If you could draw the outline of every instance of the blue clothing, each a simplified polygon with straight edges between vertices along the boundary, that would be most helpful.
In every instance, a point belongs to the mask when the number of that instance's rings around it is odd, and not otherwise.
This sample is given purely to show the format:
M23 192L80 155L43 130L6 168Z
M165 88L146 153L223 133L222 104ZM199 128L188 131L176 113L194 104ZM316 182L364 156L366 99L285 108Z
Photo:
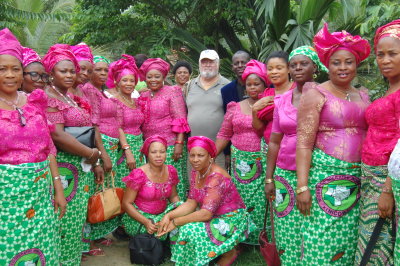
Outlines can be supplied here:
M224 112L226 112L226 108L228 103L232 101L237 102L239 102L243 100L243 96L241 99L238 91L239 89L243 91L243 94L241 95L244 95L245 88L246 87L239 84L237 79L235 80L234 80L228 84L221 88L221 93L223 102L223 106Z

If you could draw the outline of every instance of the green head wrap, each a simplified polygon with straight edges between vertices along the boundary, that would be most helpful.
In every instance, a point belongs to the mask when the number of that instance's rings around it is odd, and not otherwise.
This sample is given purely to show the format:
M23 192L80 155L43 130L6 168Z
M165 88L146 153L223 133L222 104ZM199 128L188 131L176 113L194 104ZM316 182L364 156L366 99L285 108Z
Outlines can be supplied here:
M319 71L328 72L328 70L321 62L314 48L310 46L302 46L295 49L290 53L289 58L289 62L294 56L299 55L304 55L311 59L317 66L317 67Z
M110 64L110 60L103 56L97 55L95 56L94 57L94 63L101 62L107 62L105 63Z

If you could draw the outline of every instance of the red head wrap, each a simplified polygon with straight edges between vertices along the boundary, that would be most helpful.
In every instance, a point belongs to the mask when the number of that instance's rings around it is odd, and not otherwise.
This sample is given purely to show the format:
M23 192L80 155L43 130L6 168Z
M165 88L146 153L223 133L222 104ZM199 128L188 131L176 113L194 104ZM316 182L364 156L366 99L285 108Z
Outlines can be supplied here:
M34 62L38 62L41 63L41 59L37 52L32 49L28 47L22 47L22 51L23 61L22 61L24 69L27 65L28 65Z
M150 70L155 69L161 72L164 78L167 76L170 69L170 64L160 58L149 58L141 65L140 70L140 79L144 81L146 79L146 75Z
M121 59L117 61L113 62L109 65L108 80L107 78L106 86L109 88L113 88L118 84L122 77L130 74L134 76L136 84L138 82L139 74L139 70L136 65L134 57L131 56L126 54L123 54Z
M167 143L166 139L158 135L153 135L155 136L148 137L144 142L140 150L140 152L144 154L146 156L148 156L149 150L150 145L154 142L158 142L162 144L167 148Z
M378 28L375 34L374 41L374 48L376 54L376 52L377 44L381 38L388 37L396 38L396 39L400 40L400 19L398 19Z
M331 34L328 30L328 25L329 24L325 23L323 28L314 36L314 45L318 55L321 61L325 66L329 67L329 60L333 53L340 49L348 50L355 56L357 64L364 60L369 56L370 52L370 46L367 40L363 39L359 36L353 36L349 33L345 31L339 32L334 32Z
M45 56L43 57L42 62L44 66L47 73L50 73L58 62L65 60L69 60L70 61L74 64L77 74L80 70L79 64L75 56L71 50L69 45L65 44L56 44L52 46L51 46Z
M8 28L5 28L0 31L0 55L4 55L5 54L10 55L16 57L20 62L24 61L22 59L22 47L19 41L18 40Z
M187 145L189 153L191 149L195 147L200 147L204 149L209 153L212 158L215 158L217 153L216 145L215 145L214 141L204 136L192 136L194 137L189 137Z
M253 59L251 59L246 65L245 69L242 75L242 79L245 81L249 75L254 74L255 74L264 81L264 84L268 87L270 83L270 82L267 76L267 72L265 64Z
M74 46L70 46L71 50L74 54L78 62L83 61L88 61L92 64L94 64L93 59L93 55L91 50L89 46L84 43L79 43L79 44Z

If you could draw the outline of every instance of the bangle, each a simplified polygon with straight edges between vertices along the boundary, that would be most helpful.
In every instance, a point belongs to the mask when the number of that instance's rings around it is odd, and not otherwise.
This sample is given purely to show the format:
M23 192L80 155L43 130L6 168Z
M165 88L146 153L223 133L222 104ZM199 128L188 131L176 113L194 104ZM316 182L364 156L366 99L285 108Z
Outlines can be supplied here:
M178 227L176 224L174 219L172 219L172 222L175 227Z
M90 159L89 160L93 157L95 151L94 147L92 150L92 154L86 159Z
M269 184L274 182L274 180L272 179L265 179L265 184Z
M59 174L58 176L53 177L54 182L55 181L60 179L61 178Z
M309 188L308 186L304 186L296 189L296 194L300 194L310 189Z
M382 193L387 193L392 194L393 192L392 188L391 188L387 186L383 186L382 189Z
M183 143L185 142L181 141L176 140L175 143L176 144L185 144Z
M128 144L124 144L123 146L122 144L122 149L125 150L130 149L130 145Z
M101 165L101 161L99 158L94 165L95 166L100 166Z

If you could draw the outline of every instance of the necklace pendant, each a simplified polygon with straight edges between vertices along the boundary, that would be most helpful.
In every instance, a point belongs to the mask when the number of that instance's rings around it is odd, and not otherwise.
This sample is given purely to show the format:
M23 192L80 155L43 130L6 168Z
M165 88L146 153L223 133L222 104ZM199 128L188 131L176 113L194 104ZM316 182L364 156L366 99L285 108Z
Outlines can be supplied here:
M351 102L351 101L349 93L346 93L346 95L345 99L350 102Z

